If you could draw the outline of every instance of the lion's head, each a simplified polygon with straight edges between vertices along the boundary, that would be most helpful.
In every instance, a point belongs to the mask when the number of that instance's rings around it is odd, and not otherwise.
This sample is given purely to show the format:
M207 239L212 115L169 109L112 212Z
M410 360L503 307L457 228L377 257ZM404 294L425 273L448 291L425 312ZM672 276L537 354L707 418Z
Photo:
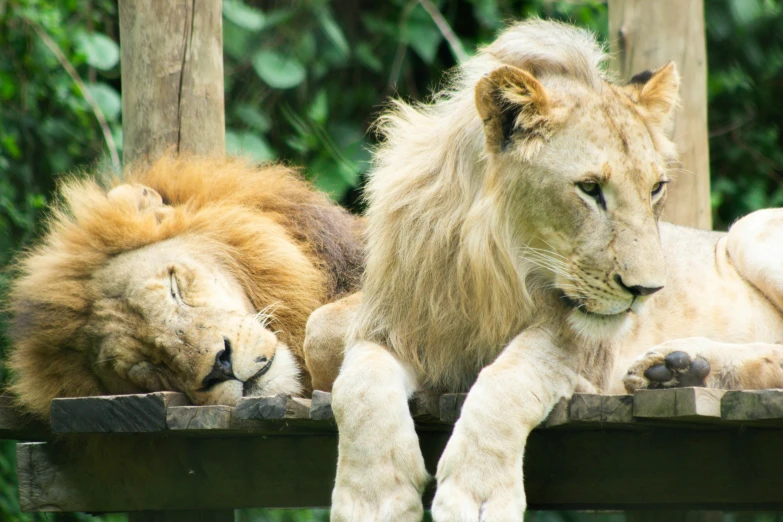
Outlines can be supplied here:
M302 344L306 319L312 310L356 285L361 267L361 251L356 220L307 186L292 170L277 166L255 168L239 160L165 157L151 165L131 172L107 191L96 181L71 179L61 185L61 200L52 213L48 231L40 245L21 257L11 295L13 350L8 363L16 374L12 386L23 407L37 415L46 416L51 398L171 390L185 392L195 404L234 404L241 396L282 393L297 394L310 385L302 370Z
M534 20L514 25L457 70L449 88L437 94L432 104L412 106L400 101L378 123L385 139L378 151L368 187L368 258L363 305L355 335L389 344L434 380L453 389L491 360L512 337L535 322L551 323L556 331L564 318L576 335L600 340L618 334L629 315L666 282L658 229L674 147L663 131L677 97L678 77L673 63L636 76L628 85L615 85L603 73L604 53L591 34L563 24ZM466 357L454 362L453 346L463 346Z

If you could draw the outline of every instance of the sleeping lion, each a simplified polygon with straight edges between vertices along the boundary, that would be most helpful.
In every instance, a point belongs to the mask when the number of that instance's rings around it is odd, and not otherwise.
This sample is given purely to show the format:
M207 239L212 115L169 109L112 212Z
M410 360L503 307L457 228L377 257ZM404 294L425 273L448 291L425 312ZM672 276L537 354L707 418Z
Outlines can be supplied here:
M92 179L70 179L61 184L61 197L49 219L48 230L40 243L17 260L17 275L10 293L12 349L8 363L15 376L11 387L25 411L47 420L51 398L134 393L170 390L185 393L194 404L234 404L242 396L306 393L312 386L303 345L306 319L315 308L356 289L363 261L360 222L316 192L293 171L281 166L254 167L240 160L165 157L150 165L133 170L108 191Z
M376 154L367 192L368 247L362 295L350 326L344 364L334 385L332 406L339 426L339 455L331 516L334 521L416 521L422 518L421 492L428 479L407 402L414 391L456 392L471 389L437 468L437 491L432 504L432 517L439 522L522 521L525 508L522 462L526 438L559 400L577 391L623 393L641 388L696 385L726 388L783 387L783 235L783 210L764 210L742 219L727 233L706 232L660 222L675 148L664 132L676 101L679 79L673 63L637 75L625 86L608 81L601 66L605 55L589 33L558 23L531 21L512 26L459 68L450 86L425 106L397 102L378 122L385 139ZM314 337L328 324L347 313L343 303L316 311L308 327Z

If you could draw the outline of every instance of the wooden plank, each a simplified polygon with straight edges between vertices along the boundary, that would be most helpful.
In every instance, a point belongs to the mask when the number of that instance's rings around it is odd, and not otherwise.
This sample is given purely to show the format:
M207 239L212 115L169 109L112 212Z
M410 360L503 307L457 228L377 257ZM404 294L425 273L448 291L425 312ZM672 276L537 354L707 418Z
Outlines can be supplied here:
M221 510L201 510L197 511L191 510L159 511L142 511L130 512L128 518L129 522L234 522L234 509L223 509Z
M576 393L569 399L561 399L547 418L542 424L546 427L571 426L579 426L586 427L590 426L602 428L613 426L632 426L636 422L633 416L633 397L629 395L604 395Z
M54 399L51 404L51 424L53 433L123 433L166 431L166 410L168 406L180 406L189 404L187 397L183 394L172 392L157 392L149 394Z
M252 508L257 507L313 507L329 505L336 463L336 434L287 437L200 437L99 435L107 443L90 454L89 445L80 446L81 453L69 453L55 443L27 443L17 445L21 505L25 511L101 511ZM783 429L753 428L719 430L681 429L666 426L634 430L556 429L534 430L529 438L525 461L525 483L530 509L732 509L783 510L783 500L777 480L783 461ZM450 433L419 430L419 437L428 470L432 473Z
M207 406L176 406L167 408L166 413L166 424L168 429L173 430L228 430L232 427L233 408L228 406L214 405Z
M721 398L727 392L723 390L689 387L687 388L675 388L655 390L639 390L634 394L633 403L633 414L636 418L659 419L682 421L702 421L714 422L721 418Z
M774 390L732 391L726 392L721 401L721 416L724 420L733 421L764 421L775 420L783 424L783 390L776 389Z
M237 419L252 420L293 419L306 419L310 418L311 401L307 399L292 397L282 394L266 397L251 397L243 398L238 401L235 414Z
M123 158L126 165L139 161L154 160L166 150L221 156L225 153L224 83L222 53L222 25L221 2L208 0L119 0L119 21L122 58L121 63L123 118Z
M710 182L707 117L707 65L703 0L608 0L611 67L626 82L635 74L651 69L656 69L673 60L681 77L680 94L681 103L676 110L672 127L669 133L676 145L679 156L679 164L671 165L674 180L671 184L663 218L677 224L711 230Z
M439 407L440 420L445 423L453 423L457 421L461 412L462 407L467 396L467 393L447 393L440 396Z
M312 395L312 398L310 414L310 418L314 420L328 420L333 419L333 414L331 406L331 393L315 390Z

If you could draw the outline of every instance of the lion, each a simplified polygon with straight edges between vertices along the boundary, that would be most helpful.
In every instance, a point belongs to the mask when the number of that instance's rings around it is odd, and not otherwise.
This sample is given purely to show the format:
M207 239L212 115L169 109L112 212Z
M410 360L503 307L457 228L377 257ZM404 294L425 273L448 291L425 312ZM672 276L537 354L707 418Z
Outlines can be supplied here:
M339 427L339 453L331 516L334 521L412 521L422 519L421 492L428 478L407 401L414 392L470 392L437 467L432 516L437 521L521 521L526 507L522 463L526 438L559 400L576 392L620 393L642 388L697 385L730 388L783 387L783 210L762 210L741 220L726 234L697 230L660 222L676 151L665 131L676 103L679 80L674 63L638 74L625 86L610 80L602 67L606 55L590 33L561 23L533 20L511 26L458 68L449 86L426 104L412 105L398 100L378 120L383 140L375 154L367 188L367 255L361 295L351 307L339 302L316 311L307 327L316 343L324 325L351 314L344 361L333 387L332 407ZM332 342L339 336L323 334L322 342Z
M52 398L168 391L184 392L194 404L234 404L243 396L307 393L311 388L311 375L303 345L306 319L315 308L356 290L363 263L362 223L317 192L292 169L277 165L256 167L243 160L166 156L150 164L133 168L105 190L95 177L67 179L60 187L60 198L49 218L47 231L39 244L18 258L10 296L12 350L7 364L15 376L10 387L23 410L46 421Z

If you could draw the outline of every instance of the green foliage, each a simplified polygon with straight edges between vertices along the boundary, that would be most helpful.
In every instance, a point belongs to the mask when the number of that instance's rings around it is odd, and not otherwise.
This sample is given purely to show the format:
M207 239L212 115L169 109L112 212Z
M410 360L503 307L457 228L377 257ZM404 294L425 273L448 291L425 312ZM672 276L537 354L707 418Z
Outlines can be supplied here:
M708 85L712 203L716 228L725 228L737 218L759 208L783 206L783 107L780 103L780 89L783 84L783 33L779 30L783 23L783 6L780 1L760 0L713 0L706 11L709 69Z
M451 42L417 0L387 0L368 4L351 1L263 2L259 0L223 0L226 95L227 148L261 161L278 160L303 167L318 186L354 209L361 207L356 196L376 138L369 126L389 96L423 100L440 81L445 71L456 64L463 52L471 56L477 46L490 42L506 20L534 16L565 20L594 29L604 41L608 38L607 6L596 0L577 3L542 0L432 0L458 38ZM7 266L13 253L37 234L42 213L59 176L99 162L108 163L109 149L96 114L67 67L83 82L105 118L109 133L121 154L120 56L116 0L0 0L0 267ZM783 78L783 11L780 0L711 0L705 2L709 63L709 115L713 205L716 227L724 227L739 216L761 206L783 206L783 106L777 103ZM0 442L0 520L87 520L85 515L49 517L19 514L15 490L13 444ZM285 511L251 510L238 512L238 521L320 521L329 518L325 511ZM620 520L616 516L543 513L528 514L529 521L582 520ZM0 297L4 296L8 277L0 271ZM5 345L3 319L0 315L0 356Z

